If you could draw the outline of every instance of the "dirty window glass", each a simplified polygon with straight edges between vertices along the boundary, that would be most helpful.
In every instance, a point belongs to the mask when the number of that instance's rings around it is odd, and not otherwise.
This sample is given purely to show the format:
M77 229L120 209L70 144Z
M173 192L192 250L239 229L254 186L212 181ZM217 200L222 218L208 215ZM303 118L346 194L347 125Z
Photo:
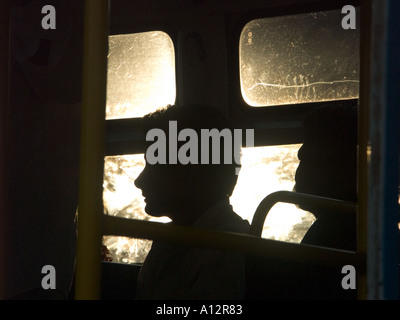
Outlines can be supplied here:
M135 180L144 168L145 162L143 153L134 155L106 156L104 164L103 201L105 214L124 218L151 221L168 222L169 218L154 218L146 214L144 210L145 205L141 190L134 185ZM103 236L103 244L107 246L113 261L119 263L143 263L151 247L151 241L144 239L137 239L125 237L109 236Z
M261 200L270 193L281 190L293 191L295 172L299 163L297 152L301 145L291 145L273 146L249 148L243 148L241 161L242 167L240 171L237 184L231 197L230 202L235 212L250 222L257 207ZM103 187L103 196L105 212L107 214L126 218L164 222L171 221L167 218L153 218L145 213L144 208L145 204L140 190L133 183L145 166L144 154L136 155L112 156L105 157L105 169ZM290 204L278 203L272 209L268 215L265 223L262 236L266 238L296 243L300 242L306 231L314 220L314 216ZM109 249L113 262L126 263L143 263L151 247L151 241L121 237L107 236L103 238L103 242Z
M262 147L242 148L242 155L241 162L242 166L235 189L230 199L230 202L235 212L243 218L251 222L254 214L260 202L268 195L274 192L283 190L292 191L295 184L295 175L299 162L297 154L301 144L295 144L291 145L267 146ZM261 237L270 239L288 242L299 243L312 223L315 219L313 215L296 207L295 205L286 203L277 203L271 209L266 218Z
M176 95L175 72L175 56L173 43L169 36L164 32L158 31L140 33L109 36L108 70L107 79L107 98L106 119L140 117L159 108L175 102Z
M239 48L240 77L242 96L248 105L255 107L325 101L358 98L359 92L359 11L356 12L356 29L343 29L341 23L344 16L340 10L327 11L267 18L253 20L246 24L241 33Z

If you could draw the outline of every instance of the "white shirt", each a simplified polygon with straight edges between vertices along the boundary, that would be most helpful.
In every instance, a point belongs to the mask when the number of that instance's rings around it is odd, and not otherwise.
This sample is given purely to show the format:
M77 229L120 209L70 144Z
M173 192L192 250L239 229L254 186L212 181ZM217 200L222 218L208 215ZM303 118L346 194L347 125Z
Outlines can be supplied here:
M156 299L165 300L186 299L190 300L199 299L205 300L210 299L243 299L245 292L245 255L237 252L165 243L155 241L140 271L137 287L137 299ZM249 233L249 223L234 213L228 199L216 204L200 217L192 227L204 228L221 231L240 233Z

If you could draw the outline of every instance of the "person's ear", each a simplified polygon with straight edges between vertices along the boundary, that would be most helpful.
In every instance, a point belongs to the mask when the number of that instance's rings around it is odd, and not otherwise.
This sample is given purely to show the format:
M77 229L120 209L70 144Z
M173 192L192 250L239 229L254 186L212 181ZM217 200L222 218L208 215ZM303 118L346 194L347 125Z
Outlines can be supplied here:
M201 192L204 188L204 184L207 179L208 178L203 165L190 164L181 166L180 175L181 183L182 187L187 189L182 190L187 193L191 191L196 192Z

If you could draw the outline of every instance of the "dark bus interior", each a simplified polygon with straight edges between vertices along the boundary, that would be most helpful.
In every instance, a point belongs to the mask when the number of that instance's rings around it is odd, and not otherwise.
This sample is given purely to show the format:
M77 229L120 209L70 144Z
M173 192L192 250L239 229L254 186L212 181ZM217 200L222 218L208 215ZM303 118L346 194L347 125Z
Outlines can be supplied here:
M187 105L207 105L219 109L241 129L254 128L254 149L266 148L257 165L260 169L238 192L247 188L251 203L235 202L239 211L243 209L253 229L252 235L232 237L216 234L216 247L242 241L238 248L247 254L246 300L282 299L399 299L399 210L400 88L399 35L393 31L400 8L396 1L386 1L382 8L373 0L324 1L320 0L254 0L242 1L220 0L109 0L107 23L108 41L108 82L107 86L102 165L111 169L90 182L106 197L118 188L128 194L138 169L124 155L141 155L145 152L140 122L142 116L168 104ZM84 50L92 34L83 32L89 16L83 0L60 1L14 0L0 3L2 43L1 54L0 138L1 146L1 298L6 299L77 299L76 252L80 242L76 238L76 215L80 207L80 169L82 137L86 123L95 125L98 116L82 116L86 84L82 77L85 65ZM357 202L322 198L313 195L297 196L293 190L294 174L298 164L297 153L304 140L303 121L312 111L338 105L358 110L358 158L354 173L357 180ZM309 203L352 216L357 221L356 250L347 250L309 245L278 238L276 229L266 229L276 236L262 236L270 209L278 202L295 204ZM134 300L136 281L143 260L124 260L113 255L124 255L111 237L107 245L113 259L99 259L101 271L98 300ZM162 239L168 238L158 226L143 224L143 231L115 231L112 219L133 218L141 200L127 201L123 213L118 213L122 205L111 198L105 206L104 235L150 239L159 232ZM44 274L40 271L45 264L55 266L57 273L57 290L43 290L40 285ZM354 265L357 271L357 289L345 290L341 286L343 265ZM56 10L56 29L43 29L41 7L51 4ZM345 14L340 11L346 4L355 7L356 26L345 30L341 24ZM262 167L269 157L273 172L291 170L291 178L263 175ZM187 230L176 230L183 240L209 243L194 232L192 241ZM162 49L168 48L167 62L153 62ZM148 243L137 241L140 253ZM132 229L141 229L142 224L132 221ZM88 60L96 61L102 57L100 52ZM135 86L133 91L125 96L127 86ZM132 176L117 176L124 170ZM148 92L140 86L144 83L150 87ZM161 69L169 70L167 75L159 73ZM169 90L163 99L164 85ZM122 104L122 114L116 109ZM271 190L261 187L270 184Z

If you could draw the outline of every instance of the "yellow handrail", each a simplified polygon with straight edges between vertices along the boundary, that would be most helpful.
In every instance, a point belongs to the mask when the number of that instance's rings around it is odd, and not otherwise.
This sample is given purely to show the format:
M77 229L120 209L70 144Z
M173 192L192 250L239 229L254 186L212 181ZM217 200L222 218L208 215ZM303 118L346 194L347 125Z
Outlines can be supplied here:
M104 165L105 121L108 39L108 25L109 5L108 0L85 0L85 7L83 84L81 132L80 180L78 226L75 296L76 299L98 299L100 295L101 259L100 252L101 238L101 219L103 210L102 191Z
M225 232L154 222L136 220L104 215L103 221L103 234L108 235L132 237L133 238L142 238L168 242L179 243L195 246L206 247L224 250L230 250L250 255L265 256L269 258L273 258L297 261L307 261L311 263L316 262L325 265L351 264L357 266L361 264L363 258L354 252L301 244L289 243L266 239L250 235Z
M9 228L6 224L5 213L9 211L7 206L8 198L7 194L8 190L8 174L7 155L9 154L7 150L7 111L9 103L9 96L8 92L9 86L9 55L9 41L10 1L1 1L0 6L0 38L2 42L0 50L0 132L0 212L0 226L3 228L0 236L0 274L5 277L6 273L5 263L7 255L7 238L5 234ZM4 281L0 280L0 299L3 299L5 294Z
M357 183L358 189L358 202L359 206L357 220L357 249L360 254L367 257L368 211L368 195L369 181L368 172L369 154L371 150L369 148L369 113L371 76L370 72L371 60L371 45L372 23L372 0L363 0L361 4L361 17L360 22L361 26L360 39L360 83L358 125L358 179ZM363 300L367 299L368 292L367 285L367 272L359 274L357 278L358 298Z

